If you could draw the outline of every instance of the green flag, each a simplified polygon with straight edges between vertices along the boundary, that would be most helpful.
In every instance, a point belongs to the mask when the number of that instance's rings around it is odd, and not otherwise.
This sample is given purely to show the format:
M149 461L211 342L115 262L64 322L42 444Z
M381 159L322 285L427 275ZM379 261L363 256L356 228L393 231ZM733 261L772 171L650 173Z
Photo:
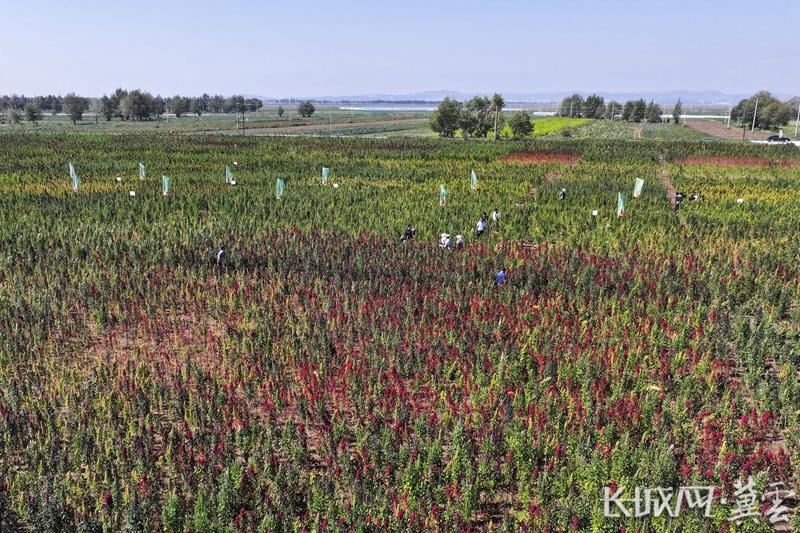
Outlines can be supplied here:
M446 204L447 200L447 192L444 186L440 184L439 193L439 205L443 206L444 205Z
M279 178L276 181L276 199L280 199L284 193L285 188L285 184L283 180Z
M644 186L644 180L640 178L636 178L635 183L633 194L634 199L635 198L639 198L641 194L643 186Z
M227 165L226 164L225 171L225 183L226 183L230 184L233 179L233 174L229 166Z
M323 185L326 185L328 180L329 176L330 169L327 167L322 167L322 181Z
M625 212L625 208L624 197L620 191L618 194L617 213L619 217L623 216Z
M69 163L69 172L71 180L72 188L74 192L78 192L80 181L79 176L78 176L72 163Z
M140 161L139 166L139 177L140 179L144 179L146 176L146 170L144 165Z
M476 174L474 170L471 170L470 185L471 189L473 190L477 190L478 188L478 179Z
M164 196L168 195L171 183L171 179L166 176L162 176L162 186L163 194Z

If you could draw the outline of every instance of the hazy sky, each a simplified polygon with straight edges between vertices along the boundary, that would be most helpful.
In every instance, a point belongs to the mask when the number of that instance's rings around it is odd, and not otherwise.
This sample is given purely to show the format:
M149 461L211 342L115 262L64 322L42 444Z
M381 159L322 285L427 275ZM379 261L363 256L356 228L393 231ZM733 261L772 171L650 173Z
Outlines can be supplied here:
M94 97L121 87L146 89L159 94L242 93L284 97L288 96L415 92L425 90L532 92L573 90L604 91L718 90L731 93L746 93L763 88L786 94L800 94L800 55L796 47L800 14L800 0L663 0L435 1L408 0L392 2L341 0L337 2L307 1L270 2L250 0L190 1L41 0L33 3L16 0L0 0L0 93L36 94L76 92Z

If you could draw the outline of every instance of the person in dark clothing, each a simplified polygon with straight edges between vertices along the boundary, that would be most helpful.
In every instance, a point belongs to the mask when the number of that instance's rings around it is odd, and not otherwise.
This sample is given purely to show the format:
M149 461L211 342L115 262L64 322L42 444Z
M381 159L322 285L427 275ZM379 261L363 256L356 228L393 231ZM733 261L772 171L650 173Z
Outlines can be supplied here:
M216 255L216 262L217 266L222 266L225 262L227 254L225 248L226 247L222 244L221 244L218 251Z
M400 242L404 242L413 238L416 230L410 224L405 230L401 236L400 241Z
M564 188L562 188L559 193L559 199L560 201L564 201L566 196L566 189Z
M679 209L681 204L685 197L683 193L679 192L678 191L675 195L675 204L674 209L677 213Z

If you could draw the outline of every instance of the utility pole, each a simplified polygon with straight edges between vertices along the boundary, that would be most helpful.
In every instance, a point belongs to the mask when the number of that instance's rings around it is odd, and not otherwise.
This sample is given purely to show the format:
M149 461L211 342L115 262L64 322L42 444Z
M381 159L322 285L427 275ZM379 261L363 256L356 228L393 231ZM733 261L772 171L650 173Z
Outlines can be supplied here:
M751 129L751 133L754 132L754 128L755 126L757 113L759 101L759 97L757 96L752 124Z
M332 132L332 106L329 106L329 132Z
M730 102L729 105L729 111L727 119L727 128L730 129L730 125L732 108L732 104Z
M798 126L800 123L800 97L798 100L798 111L796 123L795 128L795 137L797 137L798 133Z
M494 134L493 132L494 140L497 141L498 140L497 125L498 119L499 109L496 104L495 107L495 111L494 130Z

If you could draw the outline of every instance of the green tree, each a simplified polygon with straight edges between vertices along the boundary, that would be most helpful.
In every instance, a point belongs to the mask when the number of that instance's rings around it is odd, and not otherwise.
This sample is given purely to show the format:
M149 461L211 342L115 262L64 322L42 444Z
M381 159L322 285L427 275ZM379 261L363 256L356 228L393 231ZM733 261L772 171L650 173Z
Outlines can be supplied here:
M645 120L649 123L658 123L662 122L661 114L663 114L663 110L660 105L651 100L651 102L646 106L645 115Z
M74 124L75 124L82 119L83 114L87 107L87 103L86 99L79 96L74 93L68 93L63 99L63 108Z
M603 118L606 109L604 99L603 97L595 94L593 94L585 99L583 115L586 118L599 119Z
M500 94L496 93L492 97L491 101L494 112L494 128L493 132L494 140L499 140L498 129L498 122L500 113L505 106L505 102L503 98Z
M632 104L631 114L629 120L633 122L640 122L645 119L646 114L647 110L647 105L643 99L638 99L640 100L633 101Z
M33 124L37 124L42 118L42 112L40 107L34 102L28 102L25 106L24 111L26 119Z
M114 104L114 100L105 95L100 98L101 106L101 112L104 117L109 122L112 118L118 111Z
M622 110L622 114L621 116L622 120L626 121L630 121L633 114L634 106L635 108L634 101L626 101Z
M172 112L175 116L179 118L189 110L189 102L186 98L176 95L170 99L169 103L169 107Z
M768 91L760 91L747 99L741 100L731 111L731 116L732 120L739 120L743 125L748 126L753 123L753 115L756 115L755 123L758 128L766 129L783 126L792 118L793 113L793 109L790 104L781 102Z
M437 108L431 116L429 122L431 129L442 137L452 138L457 130L461 125L463 107L461 103L446 96L439 104Z
M560 105L558 115L566 117L578 117L582 116L584 105L584 101L582 96L576 93L563 99Z
M674 123L678 124L680 122L680 118L682 114L682 105L680 97L673 108L673 110L672 115Z
M764 110L764 114L758 122L760 127L764 129L778 128L787 124L793 115L793 107L789 104L775 100L775 101L769 103ZM761 115L760 110L758 115Z
M194 98L191 102L191 112L196 114L198 117L202 115L202 113L206 110L204 100L201 98Z
M465 117L461 120L463 124L471 126L466 132L473 137L480 138L485 138L493 126L495 116L492 102L489 98L480 96L475 96L466 103L464 107L464 112L472 115L471 119Z
M315 111L315 107L310 101L306 101L299 104L297 109L298 113L301 117L311 117Z
M509 120L509 125L512 131L514 138L522 138L532 133L534 126L532 122L532 118L528 112L523 110L514 113Z
M279 106L277 110L278 116L282 118L285 112L284 108L281 106Z
M164 100L161 96L152 97L150 104L150 113L155 116L160 118L165 112L166 108L166 104Z

